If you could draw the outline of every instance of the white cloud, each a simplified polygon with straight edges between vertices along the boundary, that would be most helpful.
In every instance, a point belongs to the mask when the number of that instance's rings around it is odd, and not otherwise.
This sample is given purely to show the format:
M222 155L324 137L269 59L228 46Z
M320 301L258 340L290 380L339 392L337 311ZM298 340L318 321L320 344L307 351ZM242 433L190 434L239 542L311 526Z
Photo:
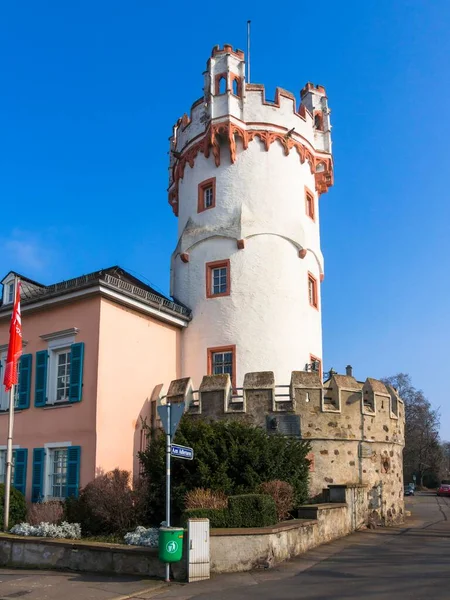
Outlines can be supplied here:
M42 234L16 229L15 229L6 237L0 238L0 272L3 274L11 270L17 271L26 276L37 278L47 272L56 258L56 253L49 245L49 243Z

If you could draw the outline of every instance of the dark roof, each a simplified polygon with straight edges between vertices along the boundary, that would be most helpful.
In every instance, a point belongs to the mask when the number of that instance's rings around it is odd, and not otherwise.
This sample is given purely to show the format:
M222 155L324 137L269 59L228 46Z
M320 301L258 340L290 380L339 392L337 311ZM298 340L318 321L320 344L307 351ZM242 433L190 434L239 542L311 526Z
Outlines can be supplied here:
M45 287L45 285L35 281L29 278L14 271L9 271L2 280L3 281L8 275L12 274L17 277L23 282L26 282L34 286L41 287Z
M191 310L173 301L118 266L114 266L68 280L63 281L46 286L33 281L17 273L13 273L23 281L21 292L21 303L25 306L36 301L66 294L80 289L84 289L100 283L117 290L126 295L153 306L164 312L176 314L187 318L191 318ZM0 307L0 312L4 310L10 310L10 305Z

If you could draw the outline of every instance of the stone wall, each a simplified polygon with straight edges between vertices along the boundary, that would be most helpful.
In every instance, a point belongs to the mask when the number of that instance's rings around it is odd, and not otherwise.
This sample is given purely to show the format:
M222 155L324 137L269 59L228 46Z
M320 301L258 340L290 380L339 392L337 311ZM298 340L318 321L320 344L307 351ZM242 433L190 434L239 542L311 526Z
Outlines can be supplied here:
M351 375L333 374L323 385L318 372L292 372L290 384L277 385L272 371L245 374L243 389L232 389L229 375L209 375L204 377L200 386L197 400L190 378L171 383L171 388L177 387L177 397L186 399L187 413L194 419L223 420L242 420L266 429L270 433L278 432L305 440L311 444L310 495L312 499L322 500L328 496L323 492L329 486L347 484L364 486L367 511L371 520L387 524L402 520L404 510L402 456L404 444L404 404L394 389L377 380L369 378L360 383ZM151 410L156 412L156 399Z
M302 507L298 514L301 518L265 528L217 529L211 530L210 546L211 558L211 573L226 573L247 571L260 567L268 567L302 554L319 545L344 536L357 529L358 525L352 516L354 512L353 495L348 488L343 487L332 493L333 498L345 498L349 502L336 502ZM165 568L158 558L158 551L154 549L102 543L34 538L27 538L0 533L0 567L63 569L78 571L124 574L163 578ZM187 572L186 551L182 561L172 565L172 577L177 580L185 580Z
M165 574L165 565L159 561L158 550L151 548L102 543L22 537L5 534L0 534L0 567L52 569L122 574L164 578ZM186 564L185 560L172 566L174 577L179 580L186 579Z

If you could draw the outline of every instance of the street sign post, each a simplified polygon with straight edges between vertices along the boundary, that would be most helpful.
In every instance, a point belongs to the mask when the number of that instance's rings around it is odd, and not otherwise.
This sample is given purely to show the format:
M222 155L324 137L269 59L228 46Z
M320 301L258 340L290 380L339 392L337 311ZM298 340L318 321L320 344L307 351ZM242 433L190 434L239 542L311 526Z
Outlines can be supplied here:
M157 410L166 434L166 526L170 529L170 522L171 514L170 507L171 485L171 461L172 439L177 429L185 408L185 404L184 402L173 404L169 402L165 405L161 405L157 407ZM170 582L170 563L166 563L166 582Z
M171 456L179 458L189 460L193 460L194 456L194 452L192 448L174 444L172 444L171 447Z

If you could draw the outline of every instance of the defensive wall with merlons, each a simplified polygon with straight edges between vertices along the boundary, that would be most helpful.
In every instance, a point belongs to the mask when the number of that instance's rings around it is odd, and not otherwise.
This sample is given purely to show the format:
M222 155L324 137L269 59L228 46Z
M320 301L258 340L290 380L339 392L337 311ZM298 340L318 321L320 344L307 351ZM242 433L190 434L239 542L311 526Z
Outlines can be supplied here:
M292 371L290 383L277 385L273 372L255 372L245 374L243 388L233 389L228 374L204 376L199 389L195 391L190 377L171 381L166 397L161 396L161 386L156 387L152 399L152 429L159 426L156 408L158 402L186 402L186 412L192 419L219 420L241 420L263 428L270 434L279 433L306 440L311 444L309 493L313 501L328 501L331 492L336 498L342 486L354 489L360 499L367 524L374 522L386 524L402 521L404 513L402 455L404 444L404 404L394 388L376 379L367 378L365 382L356 381L348 367L346 376L334 373L324 384L318 372Z

